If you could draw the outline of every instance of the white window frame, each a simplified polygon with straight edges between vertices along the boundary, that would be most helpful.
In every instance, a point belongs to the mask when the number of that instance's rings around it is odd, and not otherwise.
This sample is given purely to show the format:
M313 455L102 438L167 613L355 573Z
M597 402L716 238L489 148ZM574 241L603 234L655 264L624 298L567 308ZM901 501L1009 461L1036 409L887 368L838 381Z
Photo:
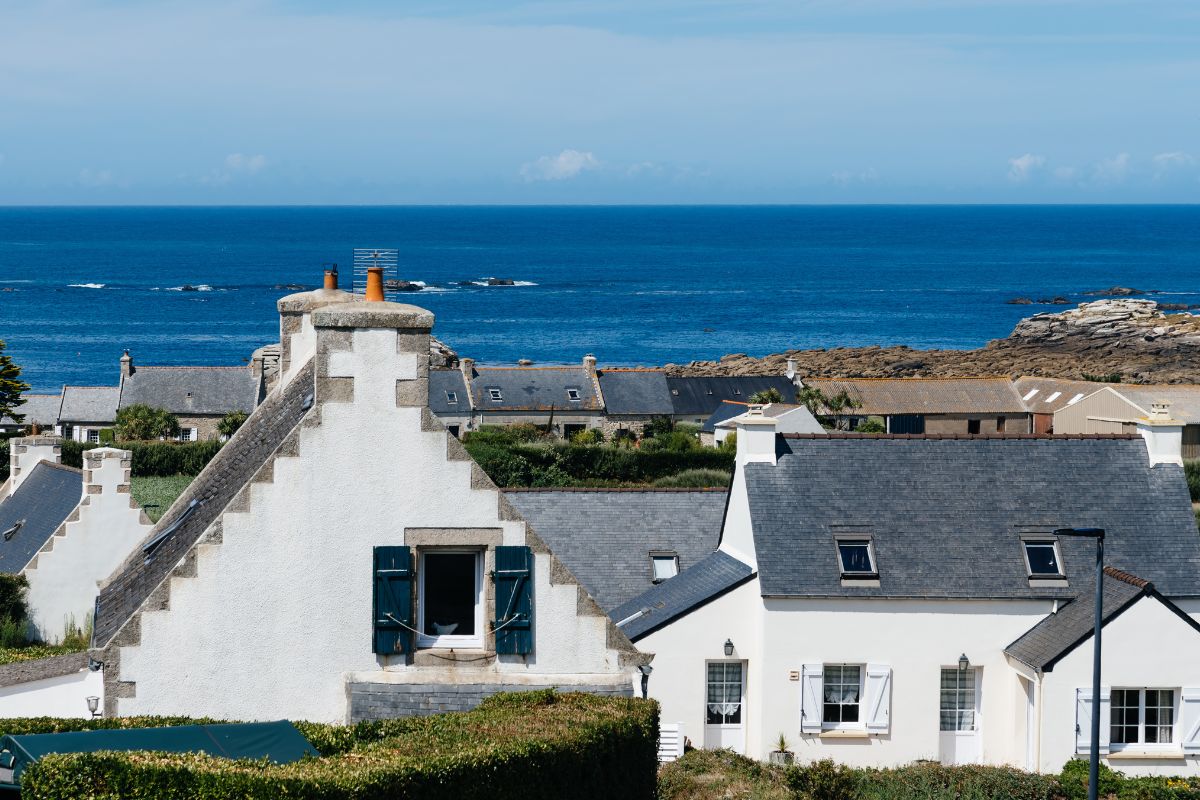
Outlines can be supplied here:
M1126 750L1137 751L1177 751L1181 748L1179 726L1181 689L1177 687L1143 687L1115 686L1110 689L1110 699L1116 691L1129 692L1138 692L1138 742L1119 743L1112 740L1112 714L1116 704L1112 698L1109 703L1109 718L1101 722L1108 725L1110 753ZM1146 691L1168 691L1172 693L1171 742L1146 743L1145 739L1146 729Z
M572 402L582 402L582 398L580 390L575 388L568 388L566 391L568 400Z
M498 388L488 388L490 402L503 402L502 390Z
M100 433L99 429L92 429L90 428L85 430L85 443L100 443Z
M1056 538L1048 536L1030 536L1021 538L1021 550L1028 578L1035 580L1050 580L1063 579L1066 575L1059 543ZM1052 545L1056 562L1060 571L1054 574L1048 573L1037 573L1033 572L1028 552L1028 545Z
M710 727L728 729L736 729L743 728L746 724L746 695L747 665L745 661L736 659L711 659L705 661L705 666L703 719L705 726ZM708 694L710 683L708 676L709 667L714 664L729 665L737 665L740 670L740 696L739 701L740 722L734 723L727 722L715 723L708 723ZM721 685L728 685L728 681L723 680Z
M677 553L652 551L650 554L652 582L656 584L661 583L674 577L679 574L679 559ZM673 566L673 573L665 577L659 577L657 572L656 565L660 561L670 561Z
M822 731L833 731L846 730L859 731L866 730L866 724L867 706L865 697L867 665L863 663L823 663L822 668L821 694L819 698ZM829 673L831 667L842 668L847 667L857 667L859 671L858 710L859 708L858 721L852 722L828 722L824 716L824 690Z
M872 536L861 534L846 533L835 536L835 551L839 573L844 578L876 578L879 574ZM844 566L841 550L842 544L856 544L865 542L867 549L870 571L847 571Z
M944 734L973 734L981 731L981 670L973 665L964 670L957 665L941 667L939 673L939 733ZM970 690L972 702L970 709L972 716L972 727L966 730L957 728L958 719L956 716L956 727L952 729L942 729L941 724L941 714L946 710L942 708L942 694L943 688L941 684L942 673L951 672L957 673L959 683L954 690L957 698L963 695L967 691L961 687L961 680L966 674L970 674L972 685ZM957 713L969 709L956 705L953 710Z
M424 649L446 648L469 649L482 649L484 645L484 587L483 580L485 551L471 548L432 548L419 552L417 607L417 627L419 631L417 646ZM475 607L475 635L430 635L425 633L425 558L429 555L442 555L445 554L470 554L475 556L475 588L476 592Z
M458 404L457 392L448 390L445 392L447 400L447 404Z

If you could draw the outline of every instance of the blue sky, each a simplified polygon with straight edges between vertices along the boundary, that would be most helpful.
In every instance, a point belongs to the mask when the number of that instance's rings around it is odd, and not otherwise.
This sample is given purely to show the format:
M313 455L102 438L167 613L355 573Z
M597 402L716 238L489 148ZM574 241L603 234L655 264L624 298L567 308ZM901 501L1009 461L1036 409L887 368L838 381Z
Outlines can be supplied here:
M507 203L1200 202L1200 6L1192 0L574 0L543 2L310 0L53 0L0 4L0 204Z

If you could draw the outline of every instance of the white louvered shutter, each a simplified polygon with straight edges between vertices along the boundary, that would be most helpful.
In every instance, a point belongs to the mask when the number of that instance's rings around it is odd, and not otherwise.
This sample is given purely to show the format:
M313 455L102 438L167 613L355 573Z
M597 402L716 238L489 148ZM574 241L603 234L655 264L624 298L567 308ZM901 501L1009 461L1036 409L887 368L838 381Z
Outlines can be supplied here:
M802 674L801 733L820 733L822 728L823 710L822 702L823 682L823 664L804 664Z
M1090 752L1091 742L1092 706L1092 687L1084 687L1076 689L1076 752L1083 754ZM1100 731L1099 752L1104 753L1109 751L1111 716L1111 688L1102 686L1100 692Z
M888 664L867 664L865 694L866 708L866 727L869 732L883 734L889 732L892 671Z
M683 755L684 745L683 723L660 723L660 730L658 752L658 760L663 763L674 761Z
M1200 687L1184 687L1181 694L1180 717L1181 745L1185 753L1200 753Z

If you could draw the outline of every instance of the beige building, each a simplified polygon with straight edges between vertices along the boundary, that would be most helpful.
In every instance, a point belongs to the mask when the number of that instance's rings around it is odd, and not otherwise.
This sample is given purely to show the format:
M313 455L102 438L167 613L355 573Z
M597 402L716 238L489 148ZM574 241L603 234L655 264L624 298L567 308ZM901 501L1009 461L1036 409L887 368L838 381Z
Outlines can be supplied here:
M1126 433L1135 431L1138 420L1152 417L1152 404L1169 403L1169 415L1182 425L1181 453L1184 459L1200 459L1200 385L1147 385L1115 384L1104 386L1076 403L1054 413L1054 429L1056 433Z
M919 378L895 379L860 378L848 379L804 379L804 386L818 389L829 399L844 392L857 403L856 407L843 409L837 416L853 429L862 421L872 417L883 418L888 433L923 434L997 434L1030 433L1031 416L1008 377L984 378L923 379Z

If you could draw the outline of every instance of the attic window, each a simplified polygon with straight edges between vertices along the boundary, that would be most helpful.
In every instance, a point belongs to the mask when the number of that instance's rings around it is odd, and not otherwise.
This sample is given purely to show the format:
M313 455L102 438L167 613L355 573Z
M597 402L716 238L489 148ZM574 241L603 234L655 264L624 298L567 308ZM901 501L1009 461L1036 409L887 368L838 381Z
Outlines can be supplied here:
M491 401L496 402L501 402L503 399L501 390L497 388L492 388L488 390Z
M741 395L741 391L740 388L735 387L733 390L733 394L736 395Z
M579 389L570 388L566 390L566 392L569 400L575 402L581 402L581 397Z
M447 404L457 404L458 401L457 397L457 393L454 391L446 391Z
M651 553L651 557L653 577L652 579L655 584L659 583L673 577L678 574L678 557L676 553L672 552L664 552L660 553Z
M837 545L842 575L853 577L865 577L878 575L874 560L872 543L870 539L864 539L846 538L837 540Z
M9 528L3 532L2 537L4 541L8 541L12 539L25 523L26 519L21 519Z
M1063 576L1057 541L1050 539L1024 540L1023 545L1028 573L1031 578L1058 578Z

